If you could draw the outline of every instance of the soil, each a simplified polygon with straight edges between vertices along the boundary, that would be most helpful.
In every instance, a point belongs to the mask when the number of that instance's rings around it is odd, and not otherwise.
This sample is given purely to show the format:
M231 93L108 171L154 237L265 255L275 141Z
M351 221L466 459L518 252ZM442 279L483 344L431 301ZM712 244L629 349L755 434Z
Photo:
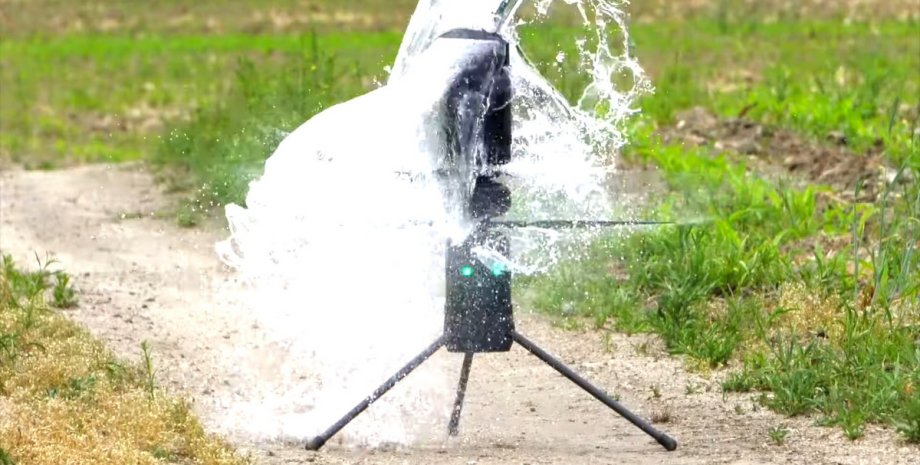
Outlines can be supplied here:
M624 404L643 417L653 419L680 442L677 452L667 453L644 434L517 347L509 353L476 357L459 437L440 440L402 447L386 447L373 450L346 448L333 440L321 453L306 452L300 443L255 442L239 437L229 438L243 451L264 464L548 464L920 464L920 448L906 444L888 429L869 427L863 439L849 442L838 428L816 427L814 418L784 418L758 407L752 395L723 394L719 387L720 372L705 377L687 371L681 359L667 356L656 338L598 331L571 331L559 329L541 315L520 314L519 329L592 380L616 393ZM155 214L172 204L141 165L100 165L50 172L5 171L0 176L0 249L23 263L34 263L35 254L53 253L62 268L75 275L81 304L67 315L86 326L124 359L138 360L142 340L152 345L161 387L191 399L206 425L212 428L220 403L239 381L226 374L222 355L245 344L252 320L241 304L234 274L217 260L212 246L225 235L219 228L182 229ZM774 445L768 432L781 427L790 430L783 445Z
M673 18L683 18L691 14L707 13L712 14L725 14L731 17L743 17L756 14L769 18L814 18L860 20L886 18L909 20L919 15L916 0L764 0L727 2L723 0L646 0L642 2L634 2L630 5L634 15L640 19Z
M718 151L726 151L749 157L759 172L785 176L812 184L816 183L833 187L837 197L852 201L859 183L859 201L874 201L884 190L885 185L895 180L898 170L886 164L882 142L864 153L855 153L849 148L847 138L841 133L828 133L824 142L809 140L789 130L756 123L743 117L720 119L699 106L676 115L677 125L663 130L665 140L694 146L707 145L714 147ZM905 182L911 181L912 172L905 172L900 179Z

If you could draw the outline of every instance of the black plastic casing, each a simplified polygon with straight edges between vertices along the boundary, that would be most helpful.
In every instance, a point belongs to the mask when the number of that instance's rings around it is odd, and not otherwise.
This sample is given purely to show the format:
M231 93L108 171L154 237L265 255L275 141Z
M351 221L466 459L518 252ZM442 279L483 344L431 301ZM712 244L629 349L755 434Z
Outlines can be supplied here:
M506 256L510 253L510 243L507 235L500 231L484 228L476 232L460 246L447 246L447 280L445 311L445 329L447 351L465 353L502 352L510 350L513 341L511 336L514 326L511 287L512 273L507 269L497 274L475 256L472 249L480 244ZM463 276L464 267L472 267L472 276Z
M461 29L447 32L441 39L474 41L471 54L464 57L462 68L449 87L445 100L445 117L443 122L448 152L447 162L475 170L472 174L473 185L465 208L467 217L480 225L461 245L448 244L446 270L445 341L448 351L466 353L501 352L510 351L514 326L511 293L511 271L496 273L474 255L474 248L483 247L506 257L510 255L510 241L505 233L488 227L492 218L504 215L511 207L511 192L500 180L497 168L511 162L513 88L510 73L510 46L500 35L483 31ZM472 267L472 276L463 276L464 267Z

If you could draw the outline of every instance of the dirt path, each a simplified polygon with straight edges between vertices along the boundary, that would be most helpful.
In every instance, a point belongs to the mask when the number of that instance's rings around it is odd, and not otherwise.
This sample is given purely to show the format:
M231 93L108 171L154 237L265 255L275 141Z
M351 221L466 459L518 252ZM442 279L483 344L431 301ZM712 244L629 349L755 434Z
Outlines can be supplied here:
M408 448L375 451L349 450L332 443L320 454L303 451L300 444L254 443L241 438L233 439L259 463L274 464L551 464L772 464L776 463L867 464L919 464L920 449L902 444L892 432L871 428L860 442L846 441L838 429L813 427L813 419L783 419L756 407L749 396L720 394L718 382L687 373L678 360L665 356L653 339L612 334L606 342L600 332L561 332L539 316L519 315L520 330L601 385L618 394L623 402L642 416L671 417L658 427L667 430L681 442L677 452L667 453L638 431L518 348L509 353L476 358L460 437L447 441L443 439ZM246 312L232 274L217 261L212 246L224 234L176 228L170 221L154 218L152 213L169 204L150 177L138 166L89 166L60 172L0 172L0 249L23 263L34 262L34 252L55 254L62 267L75 275L82 305L68 313L105 341L123 358L138 359L140 342L151 341L162 387L192 398L206 423L211 425L239 381L229 374L223 355L246 344L253 319ZM772 446L768 431L782 424L790 430L785 446Z

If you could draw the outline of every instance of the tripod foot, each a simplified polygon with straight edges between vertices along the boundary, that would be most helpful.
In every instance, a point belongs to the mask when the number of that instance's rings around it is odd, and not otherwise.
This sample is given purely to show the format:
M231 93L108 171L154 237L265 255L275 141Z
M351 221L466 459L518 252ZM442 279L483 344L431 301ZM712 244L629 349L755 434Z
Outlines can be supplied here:
M317 451L325 445L326 439L322 437L318 436L307 441L305 448L311 451Z
M473 353L466 353L463 360L457 394L448 429L449 436L457 436L459 432L459 423L461 415L473 357Z
M674 451L677 447L677 442L666 434L657 430L650 424L634 414L604 392L576 373L567 366L516 331L512 331L513 340L561 374L580 387L657 441L668 451Z
M342 429L377 400L396 385L400 381L419 366L444 345L444 336L442 335L426 349L390 378L386 381L376 390L372 394L362 401L342 418L323 433L308 441L306 445L306 449L316 451L323 447L328 440Z

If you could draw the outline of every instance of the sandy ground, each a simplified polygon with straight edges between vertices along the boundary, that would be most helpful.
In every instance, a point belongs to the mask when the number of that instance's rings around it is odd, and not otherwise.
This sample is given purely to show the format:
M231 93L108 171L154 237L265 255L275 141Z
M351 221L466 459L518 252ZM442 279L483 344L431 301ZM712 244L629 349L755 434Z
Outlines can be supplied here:
M331 442L321 453L306 452L299 443L255 443L242 438L231 439L258 463L273 464L569 464L920 464L920 448L904 444L890 431L871 427L861 441L846 441L839 429L815 427L813 418L785 419L757 407L750 396L721 394L716 375L709 379L685 371L680 360L667 356L653 338L555 329L544 317L519 314L519 330L619 397L642 417L661 419L657 426L671 433L681 444L676 452L668 453L635 428L517 347L511 353L479 356L474 363L460 437L400 448L352 450ZM53 253L62 267L75 275L82 304L68 314L101 338L121 357L137 361L142 340L152 344L162 387L192 399L206 424L211 424L236 380L226 374L223 354L245 342L251 323L240 304L233 273L222 266L213 253L213 245L224 233L176 228L172 222L152 215L170 203L140 166L88 166L64 171L44 172L7 171L0 174L0 249L23 263L34 263L34 254ZM791 430L784 445L774 445L769 438L770 429L781 425Z

